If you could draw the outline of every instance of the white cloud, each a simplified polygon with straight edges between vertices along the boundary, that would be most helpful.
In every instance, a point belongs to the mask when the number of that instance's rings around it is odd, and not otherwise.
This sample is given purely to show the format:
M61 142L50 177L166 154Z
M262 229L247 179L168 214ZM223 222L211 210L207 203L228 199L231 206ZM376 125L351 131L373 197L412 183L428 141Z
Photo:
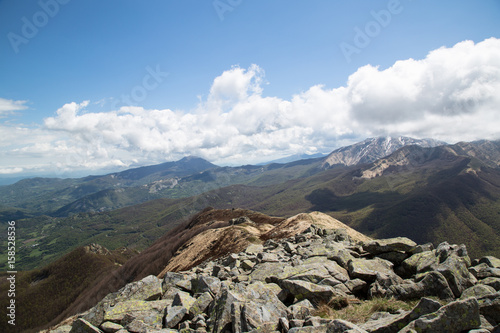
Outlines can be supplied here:
M11 114L16 111L27 109L27 107L25 104L28 102L22 100L18 101L1 98L0 99L0 117L2 117L5 115Z
M125 167L137 163L150 164L179 158L187 154L197 155L219 164L242 164L259 162L285 155L307 152L327 151L374 135L405 135L417 137L431 137L449 142L499 138L500 118L498 114L500 103L500 40L492 38L476 44L470 41L464 41L450 48L440 48L429 53L426 58L419 60L410 59L399 61L389 68L383 69L369 65L360 68L348 78L346 86L332 89L317 85L295 95L290 100L263 96L264 71L255 64L246 69L235 66L215 78L208 96L189 112L173 111L169 109L153 110L129 106L107 112L89 112L85 110L89 102L65 104L51 117L27 139L26 128L0 127L9 131L10 141L0 138L1 156L26 162L18 164L0 165L4 170L15 172L30 166L27 160L45 161L45 168L68 169L84 168ZM0 99L0 111L23 108L25 103Z

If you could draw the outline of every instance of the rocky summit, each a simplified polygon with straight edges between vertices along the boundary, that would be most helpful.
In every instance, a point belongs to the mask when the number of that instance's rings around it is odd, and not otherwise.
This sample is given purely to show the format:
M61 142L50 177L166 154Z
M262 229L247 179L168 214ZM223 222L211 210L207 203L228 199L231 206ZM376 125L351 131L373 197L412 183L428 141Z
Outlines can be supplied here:
M398 238L360 241L351 237L345 228L329 229L313 224L304 231L287 238L251 244L243 251L208 260L197 266L182 272L166 272L157 277L152 275L128 284L117 292L109 294L90 310L69 319L48 331L56 333L104 332L108 333L199 332L223 333L228 332L390 332L500 332L500 259L491 256L471 261L464 245L451 245L445 242L435 247L431 244L418 244L407 238ZM407 309L394 308L384 311L375 311L367 318L343 319L335 315L326 315L322 308L348 309L377 298L412 305Z

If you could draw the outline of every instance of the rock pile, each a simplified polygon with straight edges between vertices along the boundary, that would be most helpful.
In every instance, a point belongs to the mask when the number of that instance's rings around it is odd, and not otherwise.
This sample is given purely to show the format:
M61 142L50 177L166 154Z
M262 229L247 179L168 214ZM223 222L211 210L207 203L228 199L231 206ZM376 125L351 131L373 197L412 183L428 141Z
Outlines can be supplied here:
M140 281L128 284L118 292L107 295L100 303L82 315L69 326L60 326L56 332L146 332L234 332L407 332L500 332L500 260L493 257L486 257L471 262L465 246L442 243L434 249L432 244L419 245L406 238L375 240L363 243L352 241L344 229L322 229L313 225L300 235L280 240L268 240L263 244L252 244L243 252L206 262L188 271L175 273L170 271L160 278L149 276ZM376 297L394 298L402 300L421 299L411 311L383 312L375 313L367 322L355 324L344 320L317 317L317 308L326 304L346 304Z

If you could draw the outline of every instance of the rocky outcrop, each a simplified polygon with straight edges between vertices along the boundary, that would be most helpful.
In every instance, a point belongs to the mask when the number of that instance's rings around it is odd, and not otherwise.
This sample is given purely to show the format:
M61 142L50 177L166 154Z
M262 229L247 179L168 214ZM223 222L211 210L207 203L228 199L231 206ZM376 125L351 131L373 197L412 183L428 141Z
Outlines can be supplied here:
M243 251L205 262L189 270L181 272L166 272L161 278L150 276L127 285L116 293L110 294L65 329L72 332L198 332L330 332L462 332L500 329L500 305L499 278L496 274L499 263L497 258L485 257L471 262L464 245L439 244L435 249L430 244L418 245L406 238L361 241L352 239L345 230L333 229L312 225L299 234L279 240L270 239L262 244L252 244ZM376 314L364 322L351 322L340 319L319 317L319 309L325 305L341 307L379 297L404 300L421 299L412 310Z

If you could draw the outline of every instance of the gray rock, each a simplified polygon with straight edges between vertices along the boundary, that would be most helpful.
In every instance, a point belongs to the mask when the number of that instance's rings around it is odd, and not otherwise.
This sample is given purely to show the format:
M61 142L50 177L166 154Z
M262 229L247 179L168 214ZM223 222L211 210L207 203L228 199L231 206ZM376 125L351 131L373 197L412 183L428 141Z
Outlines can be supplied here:
M131 300L118 303L113 307L109 308L104 315L104 321L109 321L117 323L121 323L127 315L129 315L144 321L149 326L154 328L159 326L161 329L162 319L166 309L170 302L165 300L155 301L147 301Z
M178 282L190 279L190 277L184 274L172 272L167 272L165 275L163 280L164 284L164 289L168 288L169 287L176 287Z
M361 259L354 259L350 260L348 264L348 268L349 274L351 278L358 278L367 282L374 282L377 278L377 274L384 275L388 276L395 275L394 271L392 270L393 264L390 262L379 258L375 258L371 260Z
M478 298L477 301L478 301L481 315L482 315L491 322L492 320L496 324L500 324L500 293L495 293Z
M326 333L328 332L328 328L325 324L324 326L312 326L296 327L292 328L287 332L290 333Z
M262 252L258 254L257 257L261 262L280 262L278 255L275 253Z
M146 301L159 299L162 294L162 287L161 280L152 275L150 275L139 281L133 282L126 285L117 292L108 294L95 306L86 313L82 318L95 326L99 326L104 320L104 313L120 302L128 300L128 301L135 300Z
M210 309L210 321L208 324L208 330L212 332L221 332L229 329L235 332L246 332L251 331L260 327L266 327L276 329L280 317L286 317L286 308L273 291L260 282L258 282L245 286L240 284L222 285L221 294L213 303Z
M404 284L404 280L395 274L388 275L377 273L376 280L370 287L368 293L368 298L381 297L385 297L389 288L396 285Z
M382 259L387 260L398 266L399 265L406 259L410 256L408 254L404 252L400 252L392 251L393 252L388 252L377 254L377 258L378 257Z
M318 327L324 325L325 325L331 321L328 319L322 318L318 316L311 316L307 318L306 317L304 324L304 326L313 326Z
M172 303L172 306L180 306L186 308L189 312L189 310L194 303L195 302L195 298L191 297L189 293L180 291L174 297L174 299Z
M283 272L286 266L282 263L276 262L267 262L263 263L256 264L254 269L249 276L251 281L266 281L266 279L270 279L273 277L278 279L279 274Z
M245 270L252 270L255 265L255 263L250 260L246 259L248 260L243 260L240 265L241 268Z
M401 284L391 286L387 289L386 294L387 297L394 297L401 300L406 300L419 298L427 296L436 296L444 300L450 300L454 299L453 293L447 281L441 273L432 271L427 273L418 283L408 280Z
M297 253L303 257L306 258L318 256L322 256L326 257L331 253L332 249L331 247L322 243L313 243L306 247L301 247L297 248Z
M162 291L161 280L155 276L151 275L146 277L139 281L130 283L118 291L117 299L118 301L125 300L133 300L133 299L149 301L152 300L157 300L162 296Z
M401 268L405 276L410 276L420 273L426 272L432 270L434 266L438 264L438 260L434 251L428 251L417 253L404 260L401 264Z
M114 333L124 328L123 326L112 322L107 321L107 322L102 323L100 327L102 330L103 331L107 333Z
M190 317L194 317L205 312L213 300L214 299L211 293L207 291L200 295L193 303L190 308L188 312L189 312Z
M306 281L296 280L280 280L280 286L284 289L288 290L296 299L300 301L306 299L310 301L314 304L318 304L323 302L328 303L333 297L338 296L342 296L331 287L327 286L322 286L311 283Z
M285 242L284 244L284 248L287 252L291 254L295 253L296 247L295 245L289 242Z
M481 284L493 287L496 291L500 291L500 278L490 277L488 277L478 282Z
M439 272L447 279L448 283L456 298L460 297L460 296L464 290L474 285L477 281L475 277L469 272L464 260L456 255L451 254L442 262L437 266L436 271Z
M492 277L500 278L500 268L497 268L491 267L485 262L483 262L473 267L469 267L469 270L476 278L481 279Z
M410 255L428 251L432 251L434 248L433 244L431 243L425 243L427 244L418 245L411 250L409 252Z
M149 327L143 321L138 319L134 319L129 323L125 327L128 332L133 333L140 333L147 332ZM161 326L157 328L157 329L161 329Z
M70 333L102 333L102 331L84 319L82 318L78 318L72 325L72 327Z
M288 332L288 331L290 328L290 324L287 318L285 317L280 317L279 320L279 325L278 329L281 331Z
M210 322L207 322L208 326L208 330L215 333L223 332L231 328L232 316L232 311L233 303L238 302L244 302L244 297L234 290L230 290L227 286L223 285L221 289L220 295L214 302L210 309L209 308L210 314Z
M423 316L413 321L399 332L411 332L415 331L420 332L461 332L479 328L480 324L479 305L477 300L473 298L469 298L469 299L452 302L442 307L435 312Z
M204 275L200 275L197 279L193 281L193 292L196 293L202 293L207 292L211 293L212 296L215 297L215 295L219 294L221 287L221 280L216 277L208 276Z
M309 300L305 299L292 305L288 307L288 312L290 316L289 318L291 319L295 319L304 320L308 317L312 315L311 314L314 308L312 304Z
M229 222L230 225L236 225L246 223L250 224L254 224L254 223L251 219L246 216L241 216L243 217L235 218L231 219Z
M255 255L263 251L264 247L262 244L251 244L246 248L245 253L248 254L255 254Z
M369 332L382 333L395 333L407 325L421 316L437 311L442 306L439 302L426 298L422 298L418 304L410 311L401 314L393 315L388 315L382 316L374 320L370 320L360 326Z
M348 278L344 275L334 267L330 267L330 271L328 268L328 264L337 265L336 263L329 261L324 264L320 263L304 264L299 266L293 267L289 266L284 269L283 273L277 276L279 280L289 279L294 280L298 280L307 281L313 283L318 283L322 280L332 278L332 274L329 272L332 272L334 276L340 275L340 279L344 282ZM337 268L342 269L340 266Z
M335 248L331 250L331 251L327 256L327 258L334 261L339 264L342 268L348 269L348 262L353 259L355 258L352 253L352 252L344 248Z
M353 294L360 292L367 287L368 283L360 279L356 278L357 279L353 279L346 282L345 285Z
M190 292L192 291L192 280L190 279L185 279L187 280L183 280L176 282L176 286L180 288L180 289L185 291Z
M339 319L335 319L330 322L327 326L328 330L326 331L329 333L341 333L345 332L356 333L366 333L367 331L354 324L344 320Z
M363 249L368 252L374 254L378 254L388 252L408 252L418 245L413 241L405 237L397 237L395 238L385 239L373 240L364 245L363 244Z
M290 328L299 328L304 326L304 322L305 322L304 320L296 319L291 319L290 322Z
M480 284L475 285L469 288L464 291L463 292L460 298L461 299L465 299L470 297L474 297L477 298L491 294L493 294L497 291L492 287Z
M482 257L479 261L479 263L486 263L489 267L496 268L500 268L500 259L492 256L484 256L486 257Z
M181 306L172 306L167 309L167 311L165 319L165 326L168 328L173 328L177 326L182 320L186 315L188 311L187 309Z

